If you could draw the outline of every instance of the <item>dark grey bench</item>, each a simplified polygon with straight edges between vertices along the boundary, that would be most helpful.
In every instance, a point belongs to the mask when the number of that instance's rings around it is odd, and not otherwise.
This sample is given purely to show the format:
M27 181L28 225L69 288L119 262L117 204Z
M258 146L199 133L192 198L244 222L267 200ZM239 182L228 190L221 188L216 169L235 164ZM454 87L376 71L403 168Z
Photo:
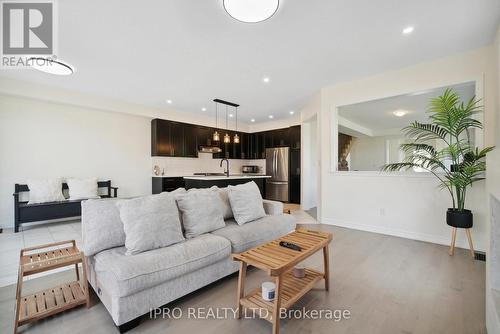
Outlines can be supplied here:
M15 231L17 234L20 225L25 223L55 219L75 217L81 216L81 200L68 200L57 202L49 202L45 203L29 204L25 201L20 201L20 194L22 193L29 192L29 187L24 184L15 184L14 203L15 217ZM107 190L105 194L99 196L102 198L106 198L117 197L117 187L112 187L110 180L106 181L98 181L98 189L106 188ZM69 189L67 183L62 183L62 191Z

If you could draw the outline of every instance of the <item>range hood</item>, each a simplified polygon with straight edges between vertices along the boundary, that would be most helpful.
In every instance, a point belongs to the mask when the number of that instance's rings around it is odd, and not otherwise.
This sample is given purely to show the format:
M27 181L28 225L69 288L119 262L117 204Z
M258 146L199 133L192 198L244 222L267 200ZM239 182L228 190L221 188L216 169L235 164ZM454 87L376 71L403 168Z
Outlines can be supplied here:
M220 147L216 146L200 145L202 146L199 146L198 152L203 153L219 153L222 151Z

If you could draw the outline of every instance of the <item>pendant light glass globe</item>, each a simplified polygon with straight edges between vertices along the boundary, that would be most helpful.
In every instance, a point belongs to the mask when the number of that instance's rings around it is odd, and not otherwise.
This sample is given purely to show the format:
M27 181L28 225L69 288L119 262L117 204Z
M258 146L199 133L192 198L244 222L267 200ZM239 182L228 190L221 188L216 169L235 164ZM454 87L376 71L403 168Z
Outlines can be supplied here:
M215 131L213 135L213 141L218 142L220 140L220 136L218 132L219 131Z
M224 0L223 4L226 11L230 16L239 21L247 23L255 23L263 21L269 18L275 14L279 7L279 0Z
M240 139L238 135L239 134L235 134L233 140L234 143L237 144L240 142Z
M230 138L229 134L226 133L224 136L224 143L230 143Z

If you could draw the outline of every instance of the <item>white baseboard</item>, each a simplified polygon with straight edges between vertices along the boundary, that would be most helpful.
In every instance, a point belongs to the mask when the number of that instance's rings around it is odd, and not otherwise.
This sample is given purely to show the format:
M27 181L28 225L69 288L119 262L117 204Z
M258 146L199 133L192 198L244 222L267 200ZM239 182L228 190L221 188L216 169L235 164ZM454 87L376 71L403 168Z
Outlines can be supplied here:
M403 230L365 224L362 224L354 222L345 221L333 218L325 218L321 219L321 223L347 228L364 231L387 235L409 239L433 243L442 245L449 246L451 241L451 231L449 236L445 237L440 235L430 234L412 231ZM469 249L469 247L466 241L457 238L456 243L456 247L460 248ZM475 248L476 251L486 251L481 247Z

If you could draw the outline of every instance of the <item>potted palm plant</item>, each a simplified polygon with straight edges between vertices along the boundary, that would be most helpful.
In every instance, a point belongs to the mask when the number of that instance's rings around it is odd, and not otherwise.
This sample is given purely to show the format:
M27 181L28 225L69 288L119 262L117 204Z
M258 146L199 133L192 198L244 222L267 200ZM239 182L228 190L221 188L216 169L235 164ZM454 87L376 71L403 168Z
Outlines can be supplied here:
M473 225L473 213L465 207L467 189L475 182L482 179L486 169L485 156L495 147L488 147L480 149L474 145L472 132L476 129L482 129L482 123L473 116L483 110L475 96L466 103L460 101L460 97L452 89L446 89L442 96L432 99L428 111L430 123L413 122L402 130L410 142L401 145L400 148L406 156L402 162L386 164L382 167L382 171L400 171L418 168L430 172L438 179L440 188L445 189L449 192L453 206L447 210L446 221L453 229L452 247L453 247L457 228L470 229ZM470 245L472 251L472 241L470 237L470 231L466 229Z

